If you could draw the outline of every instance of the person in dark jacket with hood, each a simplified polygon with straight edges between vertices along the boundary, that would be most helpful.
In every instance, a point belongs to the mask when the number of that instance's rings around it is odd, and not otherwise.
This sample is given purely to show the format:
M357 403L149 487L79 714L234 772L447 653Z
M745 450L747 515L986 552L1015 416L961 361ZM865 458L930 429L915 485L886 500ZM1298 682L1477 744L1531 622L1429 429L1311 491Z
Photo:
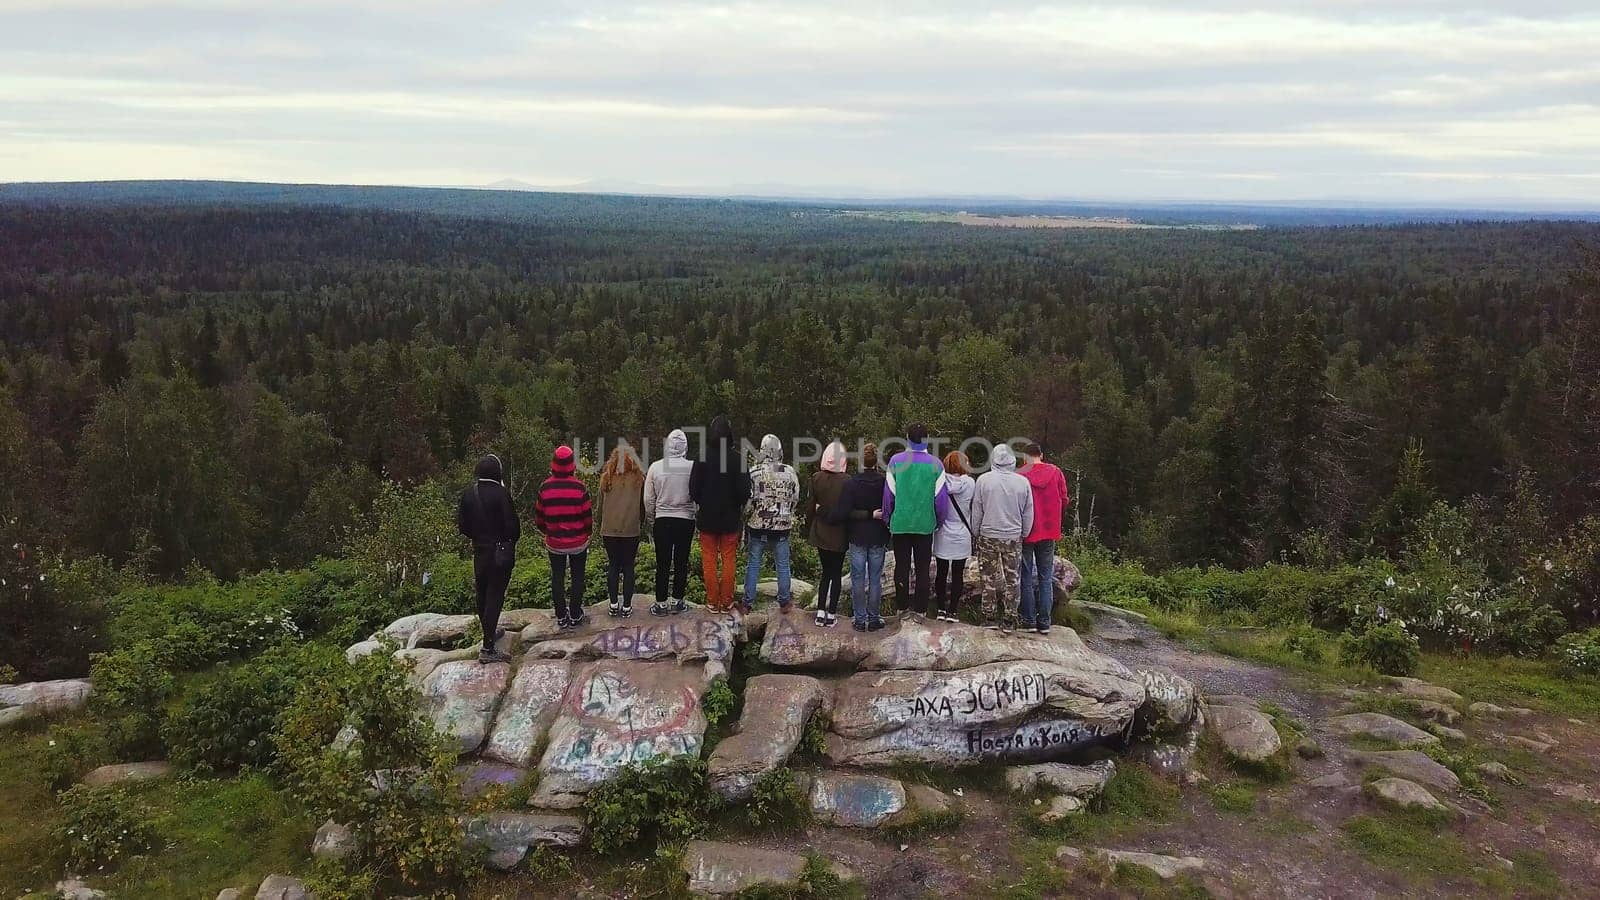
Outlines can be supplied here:
M878 466L876 445L870 443L863 446L860 472L845 483L835 506L829 516L830 521L846 526L851 566L853 627L857 631L879 630L885 626L881 615L882 574L891 533L884 520L883 501L885 475Z
M707 429L703 459L694 463L690 475L690 497L697 506L696 520L699 528L703 571L708 607L718 611L731 611L734 606L734 583L736 559L744 508L750 497L750 478L743 469L731 426L726 416L717 415Z
M457 517L458 530L472 542L474 555L474 578L476 605L484 638L479 657L480 663L507 662L510 656L495 649L495 644L503 633L498 624L515 560L515 549L520 536L520 525L512 498L504 483L503 467L499 458L491 453L479 460L475 468L475 482L460 495Z

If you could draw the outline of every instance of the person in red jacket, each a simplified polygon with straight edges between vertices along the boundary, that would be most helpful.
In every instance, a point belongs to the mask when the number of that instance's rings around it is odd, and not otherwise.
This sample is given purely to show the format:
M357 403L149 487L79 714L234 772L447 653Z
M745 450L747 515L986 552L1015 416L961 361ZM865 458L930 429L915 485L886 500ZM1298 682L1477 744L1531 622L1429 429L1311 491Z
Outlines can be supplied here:
M559 625L563 630L571 630L587 622L583 606L588 546L592 530L592 504L587 486L575 474L575 455L571 447L563 445L555 449L550 466L550 475L539 487L534 506L536 528L543 535L549 558L551 573L552 606ZM571 575L570 594L565 590L569 570Z
M1064 473L1058 467L1044 461L1042 448L1036 443L1029 443L1023 447L1025 465L1017 471L1028 480L1032 492L1034 512L1031 529L1023 539L1021 559L1021 595L1019 612L1023 628L1031 627L1038 634L1048 634L1052 620L1054 557L1056 542L1062 535L1063 514L1069 499Z

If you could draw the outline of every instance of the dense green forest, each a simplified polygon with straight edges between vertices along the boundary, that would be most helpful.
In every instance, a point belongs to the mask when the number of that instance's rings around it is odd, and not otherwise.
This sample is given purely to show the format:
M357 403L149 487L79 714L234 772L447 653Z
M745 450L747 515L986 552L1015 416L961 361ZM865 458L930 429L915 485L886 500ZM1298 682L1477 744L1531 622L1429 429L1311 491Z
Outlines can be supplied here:
M1420 615L1472 603L1504 622L1533 622L1550 635L1595 621L1600 573L1600 281L1600 224L1538 222L1209 231L1012 230L854 218L806 205L604 197L486 197L481 216L455 197L448 213L285 203L56 203L15 199L0 205L0 447L7 471L0 488L8 580L41 586L7 598L5 661L38 675L81 669L97 625L76 619L69 593L102 591L106 579L161 582L303 567L319 557L388 555L387 573L449 545L446 535L404 524L435 512L485 449L508 458L519 502L528 502L554 443L573 437L654 437L727 411L743 434L877 439L919 419L946 437L1031 435L1069 470L1078 535L1152 569L1292 563L1316 568L1385 560L1422 573L1432 552L1445 568Z

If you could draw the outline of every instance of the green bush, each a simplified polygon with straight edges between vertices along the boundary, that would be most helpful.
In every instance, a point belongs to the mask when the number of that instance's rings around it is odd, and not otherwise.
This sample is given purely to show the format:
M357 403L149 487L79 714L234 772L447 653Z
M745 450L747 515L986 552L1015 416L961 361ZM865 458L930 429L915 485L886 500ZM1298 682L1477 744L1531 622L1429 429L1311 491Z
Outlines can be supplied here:
M719 678L713 680L703 693L701 699L701 706L709 726L714 727L724 721L732 712L737 702L737 698L726 678Z
M52 725L47 732L41 767L48 785L54 790L64 790L72 786L88 771L110 761L111 740L104 725L98 722Z
M704 833L713 802L707 781L705 764L702 760L679 757L669 761L630 765L589 793L583 807L591 849L602 856L621 851L647 850L661 843L677 843L698 837Z
M1137 564L1121 564L1081 569L1083 581L1073 599L1136 609L1152 607L1174 611L1182 606L1182 597L1165 580L1147 574Z
M372 654L351 665L336 665L326 676L302 680L272 740L291 795L305 807L313 820L331 819L351 825L357 849L336 868L319 870L319 896L373 895L374 884L386 892L412 893L458 885L473 868L461 841L458 817L466 811L454 770L458 754L416 713L418 698L402 666L388 654Z
M751 827L759 829L792 829L802 827L811 819L810 801L792 769L778 768L762 776L756 783L752 794L745 808L745 815Z
M271 649L249 662L223 668L216 678L182 699L163 725L162 736L174 765L202 773L216 773L270 765L275 759L273 736L301 681L328 676L344 660L335 649L323 647L286 645Z
M1324 645L1327 638L1324 633L1308 624L1291 625L1286 631L1282 644L1284 650L1313 665L1320 664L1325 661Z
M132 759L154 758L161 755L160 725L164 707L174 690L175 680L166 662L153 645L141 643L94 657L90 676L94 686L87 706L104 723L109 744L108 750L114 757Z
M1398 622L1388 622L1369 627L1359 634L1346 633L1340 644L1344 664L1368 666L1385 675L1404 676L1414 674L1421 662L1420 645L1416 637Z
M135 801L123 788L94 788L78 785L63 793L60 798L62 820L56 828L56 836L67 866L73 871L104 870L113 868L130 857L150 851L158 845L160 836L152 822L153 811Z
M1565 635L1556 642L1553 653L1558 662L1564 667L1573 672L1594 676L1600 676L1600 628L1593 628L1584 632L1577 632Z

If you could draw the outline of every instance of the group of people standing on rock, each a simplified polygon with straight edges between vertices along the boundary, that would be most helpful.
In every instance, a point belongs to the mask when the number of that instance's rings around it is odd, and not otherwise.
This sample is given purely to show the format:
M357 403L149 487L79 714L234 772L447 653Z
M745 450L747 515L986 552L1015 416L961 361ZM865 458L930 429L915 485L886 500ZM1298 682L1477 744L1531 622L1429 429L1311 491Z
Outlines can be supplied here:
M780 439L766 434L751 468L745 470L727 417L712 420L701 460L688 460L688 435L676 429L666 437L664 455L643 471L628 448L615 447L602 468L595 498L577 475L573 448L558 446L534 500L534 521L550 556L552 608L562 630L585 625L584 594L588 552L597 518L605 557L610 616L631 617L638 545L647 530L656 549L654 616L685 612L691 542L698 536L708 609L751 612L764 559L772 556L777 575L777 601L785 615L792 609L790 537L801 523L822 564L814 619L817 627L836 626L845 565L849 563L855 631L881 630L882 575L888 550L893 550L896 608L903 613L956 623L968 560L976 558L985 624L1009 633L1019 627L1048 634L1053 610L1054 554L1069 496L1064 475L1034 442L1024 446L1021 468L1010 444L994 446L989 471L974 479L967 455L953 450L940 459L929 453L925 426L908 425L905 450L881 462L875 444L863 445L855 474L848 473L849 454L838 440L828 445L804 495L795 469L784 461ZM458 505L458 529L473 542L476 596L484 638L480 662L502 661L498 624L521 530L498 456L484 456ZM736 555L743 537L749 547L741 592L735 592Z

